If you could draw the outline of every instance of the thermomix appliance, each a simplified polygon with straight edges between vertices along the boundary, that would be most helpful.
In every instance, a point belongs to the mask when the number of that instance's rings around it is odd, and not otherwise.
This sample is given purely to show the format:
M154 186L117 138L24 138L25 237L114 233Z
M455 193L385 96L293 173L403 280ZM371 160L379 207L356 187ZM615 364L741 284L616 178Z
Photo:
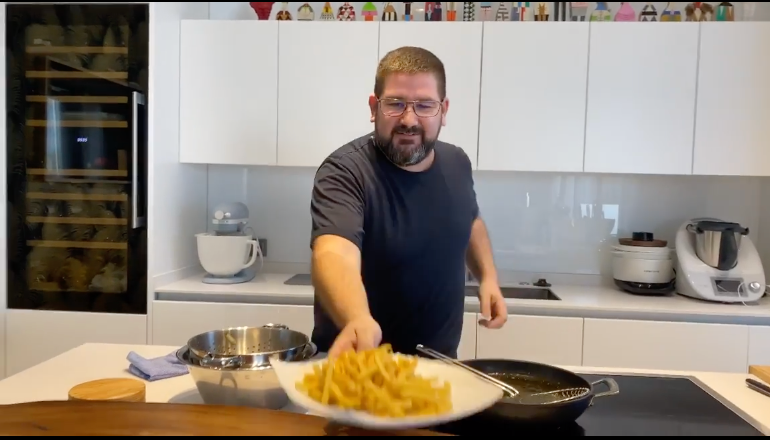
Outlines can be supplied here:
M726 303L744 303L757 301L764 296L766 287L765 272L758 252L753 242L748 236L749 230L737 223L729 222L713 218L695 218L682 224L677 232L675 242L677 259L676 270L676 293L689 297L703 300Z

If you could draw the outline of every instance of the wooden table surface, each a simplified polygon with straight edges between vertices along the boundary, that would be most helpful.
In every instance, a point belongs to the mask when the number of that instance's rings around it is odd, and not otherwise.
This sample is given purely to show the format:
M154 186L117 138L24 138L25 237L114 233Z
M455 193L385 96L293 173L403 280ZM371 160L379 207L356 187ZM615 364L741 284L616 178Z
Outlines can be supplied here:
M192 435L197 436L240 436L245 435L314 436L440 436L440 434L420 430L402 431L370 431L338 426L318 417L285 412L241 407L202 405L117 402L98 402L56 401L0 406L0 435L39 436L83 435L126 436L145 436L149 435L170 436Z

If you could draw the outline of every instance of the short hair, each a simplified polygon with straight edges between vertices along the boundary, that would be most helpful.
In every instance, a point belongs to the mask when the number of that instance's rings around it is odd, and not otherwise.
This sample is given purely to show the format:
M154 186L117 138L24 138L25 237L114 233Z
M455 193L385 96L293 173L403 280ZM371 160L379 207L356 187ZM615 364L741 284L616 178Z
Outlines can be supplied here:
M434 75L437 81L438 91L441 100L443 101L446 96L446 77L444 65L440 59L433 53L423 48L409 46L405 46L393 50L389 52L383 57L379 63L376 74L374 90L375 96L380 97L383 92L385 80L389 75L399 73L407 74L430 73Z

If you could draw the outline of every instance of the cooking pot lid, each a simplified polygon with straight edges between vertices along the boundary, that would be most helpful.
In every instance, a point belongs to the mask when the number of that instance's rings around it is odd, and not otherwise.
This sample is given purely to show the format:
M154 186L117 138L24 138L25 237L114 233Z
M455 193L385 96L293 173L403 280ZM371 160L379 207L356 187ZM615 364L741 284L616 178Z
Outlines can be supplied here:
M695 224L700 233L701 231L722 232L734 232L744 234L748 234L748 228L744 228L738 223L731 222L709 221L700 221Z

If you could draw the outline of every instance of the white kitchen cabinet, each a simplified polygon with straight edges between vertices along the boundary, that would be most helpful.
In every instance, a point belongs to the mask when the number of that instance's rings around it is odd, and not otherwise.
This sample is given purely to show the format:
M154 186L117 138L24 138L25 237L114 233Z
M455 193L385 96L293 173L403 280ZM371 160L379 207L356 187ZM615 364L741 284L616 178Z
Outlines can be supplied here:
M766 326L749 326L749 346L748 365L753 365L770 366L770 327Z
M585 171L601 173L692 174L693 133L697 78L699 23L681 23L673 27L668 23L640 23L604 23L591 26L590 60L589 64L585 146ZM741 64L729 64L735 68Z
M0 381L6 377L6 316L6 310L0 308Z
M458 359L461 360L476 359L477 341L477 337L478 315L475 313L464 313L462 333L460 343L458 349Z
M498 330L491 330L478 325L477 348L477 355L479 359L489 358L521 360L566 366L578 366L582 365L583 339L583 319L579 318L509 315L509 320L503 328Z
M556 22L552 23L524 22L518 23L484 22L479 139L479 170L551 171L556 172L581 172L583 168L587 65L588 61L589 27L586 23Z
M145 345L147 341L147 315L110 314L29 310L6 310L6 374L11 376L86 343L99 343ZM73 364L72 368L84 368Z
M693 173L700 175L725 175L770 176L770 104L770 54L765 45L770 39L770 22L742 22L719 26L723 23L702 23L700 48Z
M749 337L749 327L738 325L623 320L600 319L585 319L583 355L583 365L595 367L615 367L622 368L745 373L747 368Z
M368 105L368 96L372 94L377 63L379 26L377 22L315 22L281 21L279 25L278 69L280 77L278 81L278 146L277 161L279 165L317 167L331 153L345 144L372 131L374 127L370 120L371 114Z
M250 165L272 165L276 164L278 57L278 25L276 21L236 20L183 20L181 24L181 51L179 87L180 135L180 162L187 163Z
M248 326L258 327L267 324L283 324L310 337L314 326L313 306L237 304L202 302L160 301L153 301L153 330L152 345L159 345L184 346L192 336L213 330L217 330L231 327Z
M462 148L469 157L474 168L476 168L478 150L479 100L481 74L482 44L483 22L429 22L417 26L408 22L382 22L380 26L379 45L379 55L380 59L392 50L404 46L418 46L433 52L444 64L447 77L447 96L449 100L449 110L447 114L447 125L441 129L439 139Z

